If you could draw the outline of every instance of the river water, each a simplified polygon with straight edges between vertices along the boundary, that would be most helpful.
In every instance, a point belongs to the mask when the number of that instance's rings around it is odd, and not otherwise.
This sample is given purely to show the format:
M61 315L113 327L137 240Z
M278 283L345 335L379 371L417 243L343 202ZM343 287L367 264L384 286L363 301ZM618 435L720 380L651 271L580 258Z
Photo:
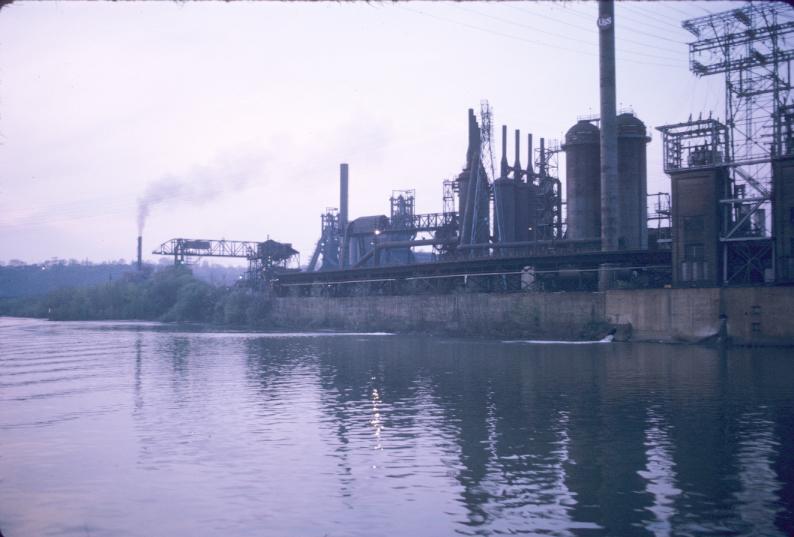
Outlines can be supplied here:
M6 537L62 535L121 536L319 536L568 535L597 536L794 535L794 353L789 349L718 349L652 344L538 344L377 334L278 334L211 332L147 323L66 323L0 318L0 528Z

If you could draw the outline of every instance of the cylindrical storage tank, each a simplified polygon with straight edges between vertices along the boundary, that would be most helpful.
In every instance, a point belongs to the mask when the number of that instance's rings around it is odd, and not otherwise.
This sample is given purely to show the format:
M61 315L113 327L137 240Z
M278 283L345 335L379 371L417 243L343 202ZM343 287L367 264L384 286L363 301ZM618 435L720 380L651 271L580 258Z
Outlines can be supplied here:
M618 136L618 177L620 208L618 243L620 249L647 249L647 175L646 144L650 141L645 124L631 113L622 113L617 116Z
M567 239L599 239L601 235L600 142L600 132L598 127L586 120L580 120L565 134L566 172L567 219Z

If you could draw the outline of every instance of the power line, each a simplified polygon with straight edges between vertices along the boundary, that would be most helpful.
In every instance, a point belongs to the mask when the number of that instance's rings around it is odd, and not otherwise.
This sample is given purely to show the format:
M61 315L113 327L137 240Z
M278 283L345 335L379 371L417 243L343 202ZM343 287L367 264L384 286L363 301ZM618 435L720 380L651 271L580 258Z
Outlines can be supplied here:
M580 49L573 49L556 45L552 45L546 42L528 39L510 34L507 34L478 26L446 18L433 14L409 8L402 5L395 5L395 7L417 14L426 16L449 23L491 34L544 47L567 51L577 54L585 54L592 57L598 57L597 53L587 51ZM645 65L654 65L672 68L680 68L681 64L677 65L655 62L651 62L640 60L624 59L626 62Z
M587 41L569 36L564 36L559 33L546 31L520 22L503 19L502 18L458 6L458 8L476 14L476 15L489 18L506 23L527 28L537 32L562 38L568 41L573 41L582 43L593 46L597 44L591 41ZM553 18L541 13L533 13L534 16L540 17L586 31L595 36L595 28L586 29L580 26L573 25L568 22ZM621 38L621 41L628 42L656 50L665 50L677 54L680 52L674 50L661 47L627 38ZM668 56L654 55L632 50L624 52L636 55L649 57L673 61L680 59ZM513 6L508 6L506 6L512 9L518 9ZM517 10L523 13L529 13L524 10Z
M635 22L635 24L643 24L649 27L654 28L663 32L670 32L670 29L661 27L647 20L638 20L631 17L626 17L629 20ZM641 32L638 30L634 30L635 32L640 33L644 36L650 36L659 39L672 42L678 44L682 43L667 36L663 36L646 31ZM574 8L566 7L569 11L567 12L589 21L593 20L593 16L576 11ZM618 18L619 20L624 18L625 14L621 9ZM625 7L622 3L618 5L624 9ZM680 26L672 25L674 27L680 30Z
M636 16L624 11L619 11L617 17L619 21L625 19L629 24L620 27L634 29L633 25L641 25L647 28L650 28L656 31L662 32L666 35L661 35L657 33L653 33L645 29L641 31L637 28L636 32L645 36L650 36L660 40L677 44L684 44L685 42L681 39L677 39L670 37L671 33L684 31L680 26L672 23L668 23L671 27L667 28L651 23L645 15ZM656 18L655 20L664 20Z
M571 27L591 33L596 33L596 29L594 23L586 27L579 25L573 24L569 21L551 17L546 14L517 8L517 7L505 4L509 8L524 13L528 13L567 25ZM673 49L651 44L646 41L641 41L625 37L621 37L621 41L628 42L641 46L677 53L679 52ZM659 39L675 43L676 44L682 44L682 42L666 37L653 35L645 31L643 33L631 26L622 26L618 29L640 34L644 37L653 36ZM586 19L592 23L594 20L591 16L572 11L570 12Z
M682 30L680 20L676 19L676 22L672 22L664 16L659 16L658 12L652 15L647 12L632 6L624 4L620 4L622 11L627 12L635 17L639 17L639 19L630 17L633 20L647 24L661 31L668 32L673 29L678 30ZM623 15L626 16L625 12ZM660 26L665 25L666 27Z
M676 12L685 17L691 17L691 14L685 12L670 4L661 4L662 6L663 7Z

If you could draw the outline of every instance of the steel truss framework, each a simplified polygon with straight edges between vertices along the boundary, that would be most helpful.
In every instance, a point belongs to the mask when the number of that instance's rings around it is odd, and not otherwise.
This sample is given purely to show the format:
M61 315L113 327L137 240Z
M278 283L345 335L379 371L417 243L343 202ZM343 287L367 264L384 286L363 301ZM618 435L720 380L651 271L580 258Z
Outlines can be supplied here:
M381 230L381 234L400 233L404 233L409 230L414 233L425 232L432 232L457 226L458 216L457 212L452 212L448 213L435 213L415 214L396 220L392 220L389 227L385 230Z
M166 255L173 256L175 265L191 264L203 257L243 258L248 260L249 266L246 276L246 282L256 285L271 282L276 274L291 270L296 270L299 263L298 252L292 248L291 244L268 240L263 242L247 241L195 239L175 238L163 243L151 253L158 255Z
M669 193L663 192L659 192L646 195L650 203L648 207L648 227L649 231L653 230L656 241L656 248L670 248L672 239L671 201Z
M722 217L721 232L725 284L764 281L764 269L771 269L773 265L773 252L771 228L772 159L792 151L790 119L791 61L794 57L791 39L794 35L794 8L782 2L752 3L738 9L688 20L681 24L698 39L689 45L690 70L697 76L725 75L725 123L708 134L701 129L716 126L714 121L707 125L702 120L689 123L689 134L710 136L712 145L704 148L712 154L689 152L691 162L684 162L668 143L675 145L675 141L664 136L665 167L690 167L694 165L726 165L729 170L729 181L720 200ZM748 243L758 241L766 244L753 246Z
M547 146L541 138L541 146L536 151L535 163L538 167L538 193L537 218L538 232L536 236L540 239L548 240L564 238L563 232L562 195L558 166L558 156L562 151L562 146L558 140L549 140Z
M340 229L340 221L339 210L336 208L326 208L326 212L321 215L321 231L320 238L316 245L309 263L308 270L315 271L318 262L322 255L322 267L325 269L339 267L340 242L341 244L343 230Z

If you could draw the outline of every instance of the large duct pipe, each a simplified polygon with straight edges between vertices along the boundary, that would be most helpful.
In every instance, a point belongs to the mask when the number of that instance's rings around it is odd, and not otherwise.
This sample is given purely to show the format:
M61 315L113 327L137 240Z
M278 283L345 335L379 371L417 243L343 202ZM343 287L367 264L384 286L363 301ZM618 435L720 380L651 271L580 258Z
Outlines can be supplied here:
M138 236L137 239L137 269L138 271L142 270L142 236Z
M601 189L601 235L603 251L616 251L619 247L618 231L620 227L619 218L620 195L618 181L617 130L616 107L615 41L614 0L599 0L599 17L597 22L599 30L600 111L601 128L600 133L600 147L601 169L600 181Z
M546 161L545 144L545 138L541 137L540 140L539 171L539 175L542 179L546 177L547 165Z
M476 133L477 127L473 109L469 109L468 112L469 145L467 153L467 164L466 169L467 177L465 187L460 189L459 198L466 201L463 205L463 213L460 217L462 227L460 235L461 243L466 244L473 241L472 234L472 226L474 215L474 208L477 201L475 198L477 178L479 162L479 147L477 147ZM465 189L465 199L463 196Z
M344 233L347 228L348 218L348 164L343 162L340 166L340 191L339 214L339 227L340 233Z
M352 268L359 268L370 259L375 258L375 265L379 265L379 252L390 249L411 247L427 245L453 245L456 241L449 239L423 239L419 240L392 241L376 243L373 248L358 260Z

